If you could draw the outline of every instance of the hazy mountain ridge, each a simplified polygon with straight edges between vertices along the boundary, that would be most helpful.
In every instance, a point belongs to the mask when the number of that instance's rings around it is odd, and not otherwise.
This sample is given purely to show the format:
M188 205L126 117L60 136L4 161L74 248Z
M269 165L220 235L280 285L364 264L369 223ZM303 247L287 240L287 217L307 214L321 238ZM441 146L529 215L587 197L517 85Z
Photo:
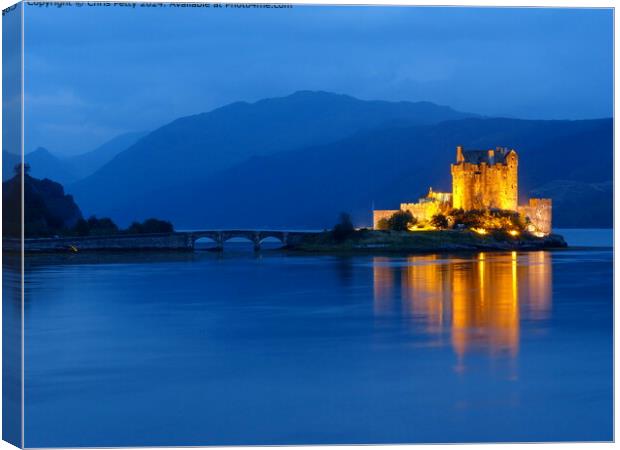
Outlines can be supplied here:
M613 120L609 119L567 121L485 118L429 103L366 101L324 92L299 91L289 96L250 103L238 102L201 114L180 118L144 136L89 177L68 187L86 213L109 216L123 224L130 220L155 216L172 220L178 228L208 228L229 226L315 228L330 227L339 211L350 211L359 225L370 225L371 208L396 208L400 202L415 201L431 186L438 190L451 190L450 168L457 145L483 149L504 146L516 148L520 156L520 193L545 193L555 199L554 214L557 226L610 226L612 203L608 201L608 191L584 187L613 180ZM587 201L576 214L573 200L585 192ZM553 180L566 180L571 183L563 192ZM583 214L584 207L593 207L593 214Z
M37 178L47 178L55 180L65 185L70 184L93 173L110 160L134 143L140 138L147 134L146 132L131 132L119 135L90 151L69 157L61 157L45 148L40 147L25 155L25 162L31 165L31 174ZM3 181L10 179L14 173L14 166L20 162L20 156L3 150L3 170L2 177Z
M24 158L25 162L31 166L31 173L34 178L45 179L52 179L66 186L67 185L76 181L79 177L75 168L72 164L63 159L59 158L43 147L40 147L35 150L25 155Z
M119 135L107 141L93 150L67 158L66 161L73 167L80 179L89 176L115 157L117 155L131 146L148 133L144 132L130 132Z
M180 228L215 228L231 226L264 227L322 228L330 226L339 211L350 211L359 225L370 224L371 208L396 208L400 202L414 201L431 186L439 190L451 190L450 165L454 159L456 145L463 144L470 148L491 148L501 144L517 148L520 155L521 193L549 182L550 177L576 178L581 183L606 182L612 178L612 119L585 121L533 121L509 119L465 119L428 126L391 127L357 134L334 143L250 158L244 162L200 180L173 185L169 180L165 188L155 189L144 195L129 195L126 201L117 198L112 207L101 212L123 221L129 218L128 211L135 217L154 215L171 219ZM561 201L555 208L558 226L574 211L565 212ZM583 161L582 142L590 142L597 151L586 152L593 165ZM608 226L606 214L595 214L596 222L587 226ZM603 198L598 204L606 205Z
M208 175L240 163L251 157L271 154L285 150L292 150L337 141L360 131L384 126L388 123L434 123L441 120L469 117L474 114L457 112L448 107L439 106L426 102L415 103L405 102L362 101L352 97L321 92L300 91L286 97L262 100L255 103L237 102L209 112L178 119L154 131L120 154L90 177L75 184L72 188L87 205L105 204L105 207L114 207L115 196L127 192L146 195L153 189L135 177L136 170L148 169L149 176L166 186L173 186L179 183L198 182ZM102 195L100 185L110 186L114 180L114 191Z

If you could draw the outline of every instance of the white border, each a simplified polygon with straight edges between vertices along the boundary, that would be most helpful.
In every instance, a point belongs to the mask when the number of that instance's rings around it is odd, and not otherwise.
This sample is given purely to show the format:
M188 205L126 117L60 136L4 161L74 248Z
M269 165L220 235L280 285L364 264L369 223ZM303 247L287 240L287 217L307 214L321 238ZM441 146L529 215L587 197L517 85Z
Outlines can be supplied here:
M436 0L417 1L413 0L375 0L371 2L365 2L358 0L315 0L311 1L295 0L287 1L227 0L226 3L289 3L297 5L365 5L394 6L433 6L506 7L546 7L569 8L616 8L616 0L592 0L588 1L578 0L523 0L519 1L497 0L450 0L446 1ZM616 448L616 443L567 443L533 444L479 444L449 444L417 445L408 444L398 445L372 445L373 448L384 450L392 449L431 450L451 449L456 445L466 448L483 447L490 450L510 448L515 450L530 449L534 445L555 450L583 448ZM24 126L24 17L25 9L22 4L22 89L21 134L22 144L21 155L23 164ZM614 438L620 422L615 410L617 399L616 383L618 380L618 360L615 356L615 351L618 347L618 337L614 327ZM24 436L24 302L22 302L22 447ZM334 449L347 450L360 449L361 445L350 445L328 446L321 445L317 446L285 446L285 448L316 450ZM616 16L614 11L614 118L618 113L617 107L616 78L616 50L618 46L618 37L616 33ZM618 273L618 262L615 257L615 245L614 248L614 324L617 323L618 312L615 307L616 291L616 277ZM614 182L614 244L618 236L615 225L620 217L616 202L617 187ZM615 132L615 119L614 121L614 180L620 166L620 160L615 157L615 149L618 145L618 136ZM247 450L271 449L271 446L239 446L231 448ZM14 0L0 0L0 8L4 9L16 3ZM0 440L0 450L15 449L15 447ZM158 449L162 448L181 449L189 447L131 447L145 449ZM22 300L23 296L24 259L22 247ZM194 448L227 449L232 447L190 447ZM182 0L187 3L205 3L197 0ZM170 3L162 0L147 0L154 3ZM131 0L114 0L114 2L131 3ZM2 36L2 25L0 20L0 49ZM103 2L109 0L89 0L93 2ZM2 113L0 108L0 124L2 117ZM2 367L2 362L0 357L0 372ZM0 408L0 428L2 414ZM22 206L22 224L24 211ZM3 215L0 209L0 220ZM0 333L0 349L2 340Z

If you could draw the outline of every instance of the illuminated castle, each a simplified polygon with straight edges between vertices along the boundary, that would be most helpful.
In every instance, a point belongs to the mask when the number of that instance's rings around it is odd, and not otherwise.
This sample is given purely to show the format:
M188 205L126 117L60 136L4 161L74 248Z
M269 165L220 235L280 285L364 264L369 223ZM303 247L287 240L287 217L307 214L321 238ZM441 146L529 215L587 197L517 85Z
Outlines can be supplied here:
M465 210L493 208L516 211L518 206L517 172L518 158L516 151L503 148L485 151L475 150L466 151L461 146L457 147L456 164L451 164L452 184L452 208Z
M465 150L458 145L456 155L456 163L451 165L452 183L452 193L433 192L432 187L426 197L422 198L416 203L401 203L400 211L408 211L420 222L427 222L436 214L445 214L452 209L474 210L497 209L517 211L523 216L529 218L531 231L547 234L551 233L551 217L552 207L550 199L530 199L527 205L518 206L518 155L514 149L500 148L493 150ZM388 218L399 210L374 210L373 215L373 227L377 229L380 220Z

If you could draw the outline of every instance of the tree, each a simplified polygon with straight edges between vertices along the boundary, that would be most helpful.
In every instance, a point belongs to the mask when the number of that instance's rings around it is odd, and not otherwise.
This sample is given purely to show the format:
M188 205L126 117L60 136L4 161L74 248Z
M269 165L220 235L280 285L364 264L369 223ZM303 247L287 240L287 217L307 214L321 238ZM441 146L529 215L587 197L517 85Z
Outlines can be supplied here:
M381 218L377 223L377 229L380 230L389 230L389 223L388 219L384 218Z
M134 221L128 228L126 231L130 234L139 234L143 233L143 228L141 223L136 221Z
M118 226L109 218L102 218L100 219L93 215L86 220L80 218L72 230L76 234L81 236L94 235L113 235L119 232Z
M37 237L52 236L65 233L71 229L82 215L78 207L71 196L65 194L62 185L48 179L38 179L28 175L24 175L22 184L22 170L25 174L29 169L28 165L16 164L15 169L16 175L3 183L3 213L4 235L20 237L23 231L25 237Z
M128 233L133 234L143 234L166 233L173 232L173 226L171 222L158 219L154 218L150 218L141 223L134 221L127 230Z
M26 175L30 172L31 168L29 164L27 163L24 164L20 163L16 165L15 164L14 171L16 175L21 175L23 169L24 174Z
M497 209L491 209L489 212L490 216L493 218L497 225L496 228L518 230L522 231L526 228L527 222L522 215L520 215L517 211Z
M482 210L471 210L465 211L461 209L453 209L449 214L455 226L470 229L474 229L479 228L487 230L512 230L523 231L527 225L526 219L516 211L493 208Z
M355 229L353 225L349 214L344 212L340 214L339 222L335 225L332 232L335 240L341 242L345 240L355 232Z
M469 210L465 211L462 209L454 209L449 213L453 218L455 225L461 225L468 229L484 227L486 222L485 217L487 212L483 210Z
M117 225L109 218L103 218L99 219L92 215L87 221L89 228L89 234L94 235L110 235L117 234L119 230Z
M77 221L77 222L73 229L73 231L76 235L80 236L84 236L89 235L90 231L90 228L87 221L85 219L81 218Z
M400 210L393 214L388 220L388 229L395 231L406 231L410 228L408 227L414 225L418 222L413 216L410 211L404 211Z
M440 229L445 229L449 228L449 222L447 217L443 214L439 213L440 214L437 214L432 217L430 222L433 227Z
M173 231L173 226L171 222L157 219L155 218L150 218L145 220L142 225L143 233L167 233Z

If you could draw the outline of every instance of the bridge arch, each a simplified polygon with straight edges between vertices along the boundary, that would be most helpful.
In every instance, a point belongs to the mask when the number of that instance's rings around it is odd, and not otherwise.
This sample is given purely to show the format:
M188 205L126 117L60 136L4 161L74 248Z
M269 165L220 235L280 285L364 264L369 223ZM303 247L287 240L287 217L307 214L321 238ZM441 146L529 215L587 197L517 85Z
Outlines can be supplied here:
M260 240L260 244L261 248L274 249L286 247L287 243L285 237L280 236L267 235L269 236L261 236Z
M219 249L219 244L218 240L216 236L200 236L193 239L193 245L194 249L201 250L208 250Z
M225 231L221 233L221 237L222 249L223 249L224 244L233 240L242 241L249 241L253 247L255 251L260 250L260 239L257 233L252 231L234 230L229 231Z
M223 243L227 243L233 241L238 241L236 242L243 241L249 242L253 244L255 240L249 237L245 236L227 236L229 237L224 237L222 240Z
M274 239L281 242L284 247L288 244L288 233L281 231L260 231L259 234L259 238L261 242L269 238Z
M282 247L285 247L296 242L301 238L314 232L298 231L260 230L205 230L201 231L186 232L188 243L195 249L197 244L203 244L211 241L215 242L215 247L220 251L224 249L224 243L234 239L241 239L249 241L253 244L254 250L258 251L261 247L262 242L272 244L275 242L280 242ZM270 244L269 247L274 247Z

